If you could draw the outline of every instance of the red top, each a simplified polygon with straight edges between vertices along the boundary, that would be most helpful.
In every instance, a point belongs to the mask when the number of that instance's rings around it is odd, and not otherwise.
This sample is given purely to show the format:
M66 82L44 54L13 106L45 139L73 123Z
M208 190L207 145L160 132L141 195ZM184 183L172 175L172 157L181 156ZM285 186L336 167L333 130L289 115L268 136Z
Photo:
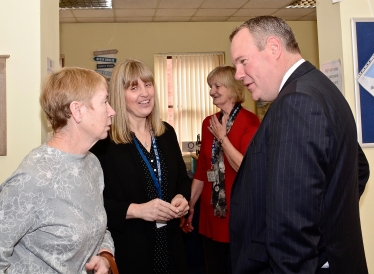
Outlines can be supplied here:
M236 173L227 160L227 159L224 153L225 175L225 181L226 201L228 210L225 218L221 218L213 215L213 207L211 203L212 187L212 183L207 180L207 172L211 167L211 160L213 136L208 129L210 119L210 115L204 119L202 127L202 134L200 154L198 158L196 171L194 178L205 182L200 199L200 208L199 231L201 234L216 241L229 243L229 227L230 205L230 199L232 186ZM235 148L244 155L248 145L260 124L260 122L257 116L251 112L242 108L237 115L235 120L227 137ZM217 117L220 113L216 113Z

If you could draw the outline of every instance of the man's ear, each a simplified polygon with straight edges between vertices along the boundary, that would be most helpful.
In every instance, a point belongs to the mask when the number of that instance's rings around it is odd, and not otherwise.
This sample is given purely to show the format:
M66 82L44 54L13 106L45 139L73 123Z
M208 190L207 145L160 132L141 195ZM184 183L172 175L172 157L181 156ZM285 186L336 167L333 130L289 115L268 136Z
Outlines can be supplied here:
M283 48L282 49L282 44L281 40L277 37L273 36L271 36L267 39L266 46L267 46L270 53L277 59L279 58L282 52Z
M70 110L72 114L73 119L79 124L81 121L82 117L81 113L81 109L82 103L81 103L77 101L72 101L70 105Z

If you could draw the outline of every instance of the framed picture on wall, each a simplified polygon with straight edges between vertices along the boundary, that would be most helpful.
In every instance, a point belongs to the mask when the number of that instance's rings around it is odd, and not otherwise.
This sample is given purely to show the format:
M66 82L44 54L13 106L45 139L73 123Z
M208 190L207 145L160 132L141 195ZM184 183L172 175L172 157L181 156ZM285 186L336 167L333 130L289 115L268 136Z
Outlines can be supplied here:
M358 134L358 140L362 147L374 147L374 18L352 18L351 21L353 46L354 72L355 85L356 119Z

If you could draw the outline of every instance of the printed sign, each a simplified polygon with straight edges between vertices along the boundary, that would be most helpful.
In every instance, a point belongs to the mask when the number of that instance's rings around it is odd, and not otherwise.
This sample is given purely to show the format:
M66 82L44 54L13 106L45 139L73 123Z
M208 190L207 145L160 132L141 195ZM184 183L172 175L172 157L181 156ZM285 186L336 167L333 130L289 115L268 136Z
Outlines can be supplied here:
M114 54L118 53L118 50L116 49L108 49L110 50L106 50L94 51L94 56L105 55L110 54Z
M96 61L107 62L115 63L116 62L116 58L99 57L94 57L93 59Z
M53 60L48 57L47 58L47 74L53 73L54 71L54 60Z
M342 92L342 79L341 64L340 59L338 60L336 60L322 64L322 69L321 71L338 87L341 92Z
M361 86L373 96L374 96L374 65L373 67L374 61L373 63L374 57L374 53L365 65L361 70L358 75L357 80Z
M97 64L97 69L106 68L114 68L115 64Z
M110 77L112 73L111 71L97 70L99 69L95 70L96 72L101 74L102 75L106 77Z
M114 54L118 52L118 50L114 49L100 49L96 51L94 51L94 53L95 57L93 59L97 62L95 71L99 73L108 79L111 77L113 69L118 58L114 58Z

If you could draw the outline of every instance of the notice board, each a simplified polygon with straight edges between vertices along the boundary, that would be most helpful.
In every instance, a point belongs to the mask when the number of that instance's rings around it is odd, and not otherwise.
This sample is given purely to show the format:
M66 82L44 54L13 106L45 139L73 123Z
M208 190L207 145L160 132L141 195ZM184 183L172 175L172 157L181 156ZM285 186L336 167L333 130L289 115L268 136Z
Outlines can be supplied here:
M374 87L371 83L374 79L373 70L374 72L374 18L351 18L352 32L354 68L355 90L357 126L358 132L358 139L362 147L374 147ZM363 82L359 82L366 73L368 81L367 86L363 85Z

